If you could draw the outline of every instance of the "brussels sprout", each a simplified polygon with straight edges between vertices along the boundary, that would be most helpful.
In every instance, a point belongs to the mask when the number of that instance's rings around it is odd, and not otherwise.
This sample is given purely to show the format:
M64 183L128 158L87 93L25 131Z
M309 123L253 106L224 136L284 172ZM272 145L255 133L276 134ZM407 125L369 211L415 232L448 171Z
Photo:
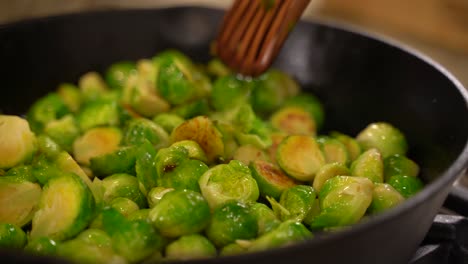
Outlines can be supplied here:
M324 228L345 226L353 224L359 221L364 215L372 201L372 197L374 185L368 178L345 176L336 176L326 181L321 190L319 196L321 211L316 217L314 217L310 226L315 229Z
M195 191L200 192L200 188L198 182L201 176L209 169L206 164L198 160L194 160L186 159L179 164L172 167L166 165L163 172L158 174L159 178L158 180L160 186L172 188L177 189L186 189Z
M286 246L295 243L309 239L313 237L312 233L301 223L293 220L287 220L271 231L263 235L252 241L248 248L248 251L261 251L274 248Z
M118 173L124 173L135 174L135 167L136 159L138 148L135 146L130 146L126 147L121 147L113 152L90 158L90 168L96 176L105 176Z
M127 198L133 201L141 208L147 207L147 203L145 195L140 191L139 187L139 183L137 178L131 175L123 173L119 173L107 177L102 180L102 185L104 189L104 197L103 195L104 202L108 203L114 199L114 198L121 197Z
M259 81L252 93L252 105L256 112L264 113L268 113L274 110L280 106L284 101L287 98L297 94L299 90L298 84L286 74L278 70L274 69L271 69L259 77Z
M233 156L239 145L237 141L234 136L235 130L234 126L228 123L221 121L215 120L214 122L216 127L219 131L221 134L222 141L224 146L224 157L228 158Z
M273 164L266 161L258 160L254 160L250 165L251 172L253 177L256 181L260 190L260 194L265 197L268 196L278 199L283 191L287 189L296 185L296 181L285 175L283 171Z
M77 115L77 120L79 127L82 131L85 131L95 127L102 126L118 126L120 123L120 115L121 109L116 101L104 100L96 100L83 106L79 113Z
M139 181L143 187L143 192L145 193L149 191L153 187L157 186L157 172L155 162L155 158L157 154L156 150L151 143L147 139L138 147L136 155L136 162L135 166L136 176Z
M267 156L266 152L259 148L255 146L251 145L243 145L236 149L236 150L233 155L232 159L240 161L246 165L248 165L252 162L257 161L255 160L269 161L269 157Z
M62 152L62 148L53 140L48 136L44 134L40 134L36 139L37 139L37 150L40 157L40 154L44 154L47 158L53 158Z
M95 203L92 192L79 177L71 173L66 173L61 176L50 179L44 187L39 202L38 209L34 215L32 221L32 228L30 234L31 239L46 236L58 241L64 240L72 237L76 235L86 227L87 227L92 218L94 211Z
M352 161L356 159L362 152L361 146L359 144L355 139L345 134L336 131L332 131L330 134L331 137L335 138L345 145L349 155L349 160Z
M338 162L343 164L347 164L349 161L349 155L347 150L344 144L339 141L339 140L325 136L322 136L317 138L317 142L318 142L323 153L326 161L328 163Z
M302 135L293 135L285 138L278 147L276 159L280 167L290 176L300 181L312 181L316 173L325 163L325 159L316 141L313 137Z
M20 249L24 247L26 245L27 241L27 237L25 232L19 227L14 224L8 223L0 223L0 248L15 248Z
M44 155L39 155L39 156L35 158L32 164L32 174L36 179L41 186L44 185L52 178L62 175L62 171L57 167L55 163L54 164L55 159L49 158Z
M43 127L49 122L59 118L69 113L69 110L67 106L57 93L50 93L45 96L41 98L34 103L29 110L27 114L27 119L32 130L36 133L42 131Z
M50 256L55 255L55 254L57 250L57 243L53 240L47 237L40 237L33 240L28 241L28 242L24 248L24 251L32 254L39 255Z
M81 164L86 165L90 165L90 159L95 157L116 151L118 148L122 138L122 134L121 130L115 127L99 127L88 130L82 136L76 139L73 145L73 154L76 160Z
M260 236L268 232L269 232L278 226L281 222L276 216L272 209L271 209L266 205L265 204L256 202L257 203L253 203L250 207L251 213L255 216L257 220L258 230L258 235Z
M199 181L201 192L209 204L212 209L230 200L235 200L246 203L256 201L259 196L259 191L257 183L251 175L250 169L239 161L233 160L226 164L222 164L212 167L202 175Z
M395 175L405 175L410 176L417 177L420 169L417 163L403 155L396 154L388 157L384 159L384 177L387 182L389 178Z
M315 191L320 192L323 186L327 180L336 176L346 176L351 174L348 168L344 165L340 163L328 163L320 168L317 173L313 180L313 187Z
M184 121L184 119L176 114L170 113L161 113L152 118L153 122L160 126L169 134L178 126L182 124Z
M79 89L75 85L68 83L64 83L58 86L57 93L59 97L60 97L63 102L71 112L76 113L79 111L81 104L82 99L81 98L81 94Z
M149 214L149 218L157 229L166 237L177 237L196 233L202 231L208 224L210 220L210 209L206 201L201 194L190 190L175 190L165 194L161 199L151 210Z
M4 176L0 178L0 223L10 223L20 227L22 227L31 221L39 201L41 194L41 189L39 185L13 176Z
M315 122L313 118L307 111L302 108L294 106L287 106L278 110L272 114L270 121L273 127L281 131L290 135L309 135L314 136L316 133L316 126Z
M111 88L116 89L122 89L124 85L129 77L129 76L133 75L137 73L136 68L136 66L134 62L126 61L121 61L113 64L107 69L105 75L105 79L107 83Z
M307 111L314 119L316 125L317 131L323 126L325 113L324 112L323 107L320 101L313 95L309 93L301 93L289 98L284 102L283 107L288 106L293 106L300 107Z
M255 118L252 123L252 127L249 131L245 133L237 131L238 132L234 134L237 140L241 145L246 145L250 144L262 149L268 148L272 143L270 136L271 131L263 121L258 118Z
M74 263L93 264L106 264L110 263L115 264L124 264L129 263L121 256L116 254L111 247L102 246L102 247L93 243L89 243L81 239L73 239L57 245L56 255Z
M274 164L277 165L276 157L277 151L279 145L283 140L288 135L282 132L274 132L270 134L270 136L272 144L267 148L268 156L270 157L270 161Z
M196 141L190 140L183 140L175 142L170 146L172 147L182 147L188 150L188 157L192 159L196 159L206 163L207 159L206 155L201 147Z
M82 97L85 102L93 101L102 98L105 93L108 92L108 88L106 84L98 72L88 72L80 77L78 82L78 86L82 94Z
M381 212L396 206L404 201L405 199L401 194L390 185L381 183L375 183L373 191L373 199L368 211L373 214Z
M237 201L229 201L215 208L209 225L206 230L207 237L218 247L222 247L231 243L239 239L251 239L256 237L258 232L258 226L256 217L250 210L248 206Z
M89 187L91 188L92 183L88 176L86 174L83 170L71 156L70 154L64 151L62 151L57 155L53 161L58 169L63 173L63 172L68 173L73 173L79 176L84 183Z
M186 260L203 258L214 257L217 255L216 249L212 243L205 237L201 235L197 234L193 234L189 235L183 236L168 245L165 250L165 255L167 259L172 260Z
M38 181L37 180L33 175L32 170L33 170L31 165L21 165L12 168L5 172L3 176L1 177L4 178L4 179L8 177L20 181L26 181L34 183Z
M380 152L384 158L396 154L405 155L407 151L408 147L406 139L403 133L398 129L392 125L388 123L382 122L376 122L369 125L357 135L356 139L361 146L366 150L372 148L377 148Z
M377 149L373 148L367 150L360 155L351 165L350 171L352 176L356 176L369 178L371 180L375 183L382 183L383 181L384 167L382 157L380 153Z
M198 143L205 153L208 159L208 163L212 163L224 155L224 146L221 133L219 131L214 125L212 121L208 117L204 116L199 116L194 118L193 118L186 121L173 130L172 135L171 133L172 142L175 142L183 140L192 140Z
M157 204L158 204L164 195L169 192L174 190L173 188L159 187L154 187L149 191L147 196L149 207L152 208Z
M128 220L133 221L137 220L141 220L145 221L150 222L149 219L149 215L150 209L148 208L143 208L145 209L140 209L134 212L130 213L127 217Z
M138 118L130 121L125 129L123 139L123 145L137 145L142 144L147 139L155 148L159 148L166 147L169 143L169 137L167 133L159 126L150 120L142 118Z
M247 250L248 249L242 246L238 244L240 243L231 243L221 248L219 255L222 256L227 256L238 255L246 252Z
M103 210L102 215L103 226L105 231L110 235L113 249L120 255L124 257L130 262L133 263L140 261L150 256L155 251L162 249L164 243L164 239L154 228L150 222L140 220L130 221L128 220L114 209L110 208Z
M61 148L65 150L70 152L72 149L72 145L74 141L80 134L80 130L73 115L66 115L60 119L51 121L52 122L47 123L44 129L45 134L47 135L57 143L59 144Z
M188 119L201 115L205 115L209 114L210 110L209 104L207 100L208 99L202 98L185 104L174 107L171 111L171 113L175 114L183 118L184 119Z
M250 95L252 90L255 85L253 81L242 79L235 75L229 75L222 77L218 78L214 83L212 92L210 96L211 104L215 110L219 111L223 111L232 109L244 103L248 102Z
M297 222L302 222L306 218L313 207L316 199L316 195L315 191L312 186L304 185L296 185L284 191L281 195L279 203L279 207L278 205L273 206L275 200L269 199L270 203L273 202L272 206L275 213L279 218L282 221L290 220L291 219Z
M27 121L17 116L0 115L0 169L8 169L25 162L28 162L34 154L37 148L37 143L35 135L30 129Z
M127 198L123 197L118 197L113 199L110 203L110 207L114 209L124 216L127 217L141 209L140 208L134 201L133 201Z
M414 195L421 190L424 186L423 182L418 178L417 177L402 175L395 175L390 177L386 183L390 185L400 193L404 198L408 198Z
M80 233L76 238L77 239L81 240L87 243L96 245L100 247L111 247L112 245L110 236L103 230L99 229L89 228Z
M159 66L150 59L140 59L139 61L138 59L136 66L138 74L141 77L149 83L150 83L153 89L155 89L159 67Z
M219 59L215 58L213 59L211 59L207 64L207 69L206 69L210 75L217 77L222 77L231 74L231 70Z

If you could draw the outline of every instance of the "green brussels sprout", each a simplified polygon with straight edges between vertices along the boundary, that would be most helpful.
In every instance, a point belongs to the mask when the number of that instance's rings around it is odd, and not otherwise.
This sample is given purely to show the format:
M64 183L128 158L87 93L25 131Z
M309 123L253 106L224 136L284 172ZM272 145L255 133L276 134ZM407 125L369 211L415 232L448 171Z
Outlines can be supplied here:
M405 155L408 149L408 145L406 139L404 135L399 129L388 123L382 122L376 122L369 125L365 128L357 135L356 139L361 146L366 150L372 148L377 148L380 152L382 154L383 158L387 158L388 156L396 154Z
M127 198L133 201L141 208L147 207L147 203L145 195L140 191L138 179L131 175L123 173L118 173L107 177L102 180L102 185L104 189L104 193L103 198L104 202L109 203L114 199L118 197L122 197Z
M73 84L68 83L64 83L59 85L57 89L57 93L63 102L71 112L76 113L79 111L81 104L82 99L81 98L81 94L79 89Z
M95 127L104 126L118 126L120 123L120 116L121 110L117 102L113 100L95 100L95 101L85 104L81 109L76 118L80 129L83 131L85 131Z
M53 158L62 152L62 148L51 138L48 136L44 134L40 134L36 139L37 139L37 151L39 155L42 154L48 158Z
M258 185L260 193L263 197L269 196L278 199L281 195L281 193L287 189L296 185L297 183L296 181L284 174L282 170L275 165L269 162L261 160L255 160L250 163L250 167L253 177L256 181Z
M254 108L256 112L263 113L268 113L274 110L283 104L286 98L293 96L297 94L299 90L299 85L292 79L286 74L278 70L274 69L270 69L259 77L259 81L255 88L252 92L252 96L251 101Z
M162 173L158 173L159 179L158 178L159 185L163 187L167 187L177 189L186 189L195 191L200 192L200 188L198 182L200 178L209 168L206 164L198 160L194 160L186 159L179 164L170 166L171 165L166 165L164 170Z
M81 136L74 141L73 146L73 155L77 162L83 165L89 166L91 158L95 157L116 151L119 147L120 143L122 139L122 133L120 129L115 127L96 127L98 128L93 128L87 131Z
M103 230L99 229L89 228L80 233L76 238L90 244L94 244L100 247L111 247L112 245L110 236Z
M37 255L51 256L56 254L57 248L57 244L54 240L47 237L39 237L35 239L28 241L28 242L24 248L24 251L32 254Z
M183 140L192 140L198 143L205 153L208 159L208 163L212 163L224 155L224 145L220 131L216 128L212 121L206 116L200 116L193 118L186 121L174 129L171 135L172 142L175 142Z
M2 176L0 179L0 223L10 223L20 227L24 226L31 221L35 212L42 191L39 184L30 182L14 176Z
M0 169L8 169L18 165L29 161L33 156L37 148L37 143L35 135L31 130L27 121L17 116L4 115L0 115Z
M167 193L174 190L173 188L159 187L153 187L148 193L147 197L148 203L150 208L152 208L159 203L163 196Z
M234 243L229 244L221 248L219 255L222 256L229 256L238 255L247 252L247 248L244 247L239 244L234 242Z
M143 192L146 193L153 187L157 186L157 172L155 162L155 158L157 154L156 150L151 143L146 139L137 149L135 166L136 176L143 188Z
M239 146L238 142L235 138L235 127L230 124L222 121L214 120L216 128L217 128L221 135L222 140L224 147L224 158L228 158L232 157Z
M138 148L135 146L130 146L126 147L121 147L113 152L90 158L90 168L96 176L105 176L118 173L124 173L135 174L135 169L136 159Z
M165 251L165 255L168 260L187 260L204 258L215 257L217 253L215 246L205 237L201 235L197 234L192 234L183 236L172 242L166 247Z
M0 223L0 248L12 248L21 249L25 246L27 242L27 238L26 234L21 228L14 224L8 223Z
M282 221L290 220L294 220L297 222L303 222L312 210L314 206L316 199L316 195L315 191L312 186L306 185L296 185L284 191L281 195L280 200L278 205L274 199L268 198L268 199L272 205L273 210L278 217Z
M298 135L293 135L285 138L279 145L277 150L276 159L281 169L282 169L290 176L300 181L312 181L317 172L326 162L324 157L316 140L312 136Z
M117 253L132 263L138 262L150 256L154 251L161 250L164 244L164 239L154 228L150 222L139 220L129 221L122 215L113 208L103 209L102 216L103 226L105 231L111 238L112 247L115 251Z
M138 59L136 66L138 74L141 77L149 83L150 83L154 91L156 85L159 68L158 66L153 60L149 59L140 59L139 61Z
M133 221L137 220L141 220L145 221L150 222L149 219L149 215L150 209L148 208L143 208L145 209L140 209L134 212L130 213L127 217L128 220Z
M388 209L392 208L401 203L406 199L396 190L392 186L388 184L380 183L375 183L373 191L373 199L371 204L367 210L372 214L379 213Z
M286 106L281 108L272 114L270 121L273 127L287 134L292 135L306 135L315 136L317 130L314 118L311 115L311 114L304 109L296 106Z
M281 132L273 132L270 134L270 138L272 143L267 149L267 152L271 162L276 165L278 165L276 159L277 151L278 147L283 140L283 139L287 137L287 136L285 133Z
M66 173L61 176L50 179L44 187L40 198L38 208L32 219L32 228L30 234L31 239L46 236L58 241L64 240L73 237L86 228L92 219L94 212L95 203L92 192L86 184L82 181L80 177L72 173Z
M159 148L166 147L169 143L169 138L168 134L164 130L164 129L148 119L142 118L138 118L130 121L127 125L124 132L123 141L123 145L137 145L142 144L147 139L155 148Z
M257 201L259 194L259 189L257 183L251 174L249 168L239 161L233 160L226 164L222 164L212 167L202 175L199 181L201 192L212 209L213 209L230 200L234 200L245 203Z
M240 145L246 145L250 144L255 146L261 149L265 149L269 147L272 143L270 136L271 131L265 122L260 119L255 117L251 123L250 129L246 133L238 130L235 131L235 137Z
M37 133L42 131L42 130L47 123L62 117L70 112L67 106L62 99L57 93L50 93L36 101L30 108L27 114L27 120L33 131Z
M190 190L175 190L165 194L161 199L151 210L149 214L149 218L157 229L166 237L177 237L196 233L205 229L210 220L210 209L206 201L201 194Z
M77 163L68 152L62 151L57 155L53 161L57 168L63 173L73 173L79 176L84 183L91 189L92 189L92 183L90 179L84 171Z
M172 109L171 108L171 113L179 116L183 118L184 119L189 119L198 116L203 115L207 115L210 111L210 107L208 102L207 99L203 98L181 105L177 106Z
M269 158L267 154L264 150L257 147L253 145L247 144L249 145L243 145L238 147L233 154L232 159L240 161L246 165L248 165L252 162L256 161L257 160L265 161L269 161Z
M129 76L133 75L137 73L136 66L134 62L126 61L122 61L114 63L107 68L105 75L105 79L107 83L111 88L116 89L122 89L124 85L129 77Z
M373 148L367 150L360 155L351 165L350 171L352 176L356 176L369 178L371 180L375 183L382 183L384 179L384 166L381 153L377 149Z
M318 142L323 153L326 161L327 163L331 163L338 162L344 164L348 164L349 160L349 156L348 151L343 143L342 143L338 140L330 137L324 136L322 136L317 138L317 142Z
M405 175L410 176L417 177L420 169L418 164L412 160L405 156L397 154L386 157L384 160L384 177L387 182L390 177L397 175Z
M80 134L80 130L75 119L72 115L66 115L60 119L50 121L45 125L44 132L47 135L52 139L58 144L59 144L61 148L69 152L72 150L72 146L74 141Z
M301 223L293 220L288 220L283 222L270 232L266 233L252 241L248 247L249 252L261 251L274 248L282 247L312 238L313 234Z
M189 158L198 160L206 163L207 162L207 158L205 152L197 142L192 140L183 140L175 142L170 146L172 147L182 147L186 149L187 149Z
M423 182L418 178L416 177L404 175L395 175L390 177L386 183L390 185L400 193L404 198L408 198L414 195L421 190L424 186Z
M359 144L356 139L353 138L345 134L336 131L332 131L330 134L331 137L335 138L345 145L349 155L349 160L352 161L356 159L362 152L361 146Z
M63 242L57 245L56 256L61 257L66 260L70 261L74 263L93 264L105 264L109 263L118 264L123 264L127 263L126 259L118 254L110 247L104 246L100 246L86 241L81 239L74 239Z
M310 226L314 229L328 228L346 226L356 223L361 219L372 202L374 185L368 178L347 176L336 176L326 181L319 194L319 198L321 211L316 217L314 217Z
M257 220L258 230L258 235L260 236L264 234L269 232L278 226L281 222L276 216L273 210L271 209L266 205L265 204L256 202L250 205L250 209L251 213L255 216Z
M207 237L219 248L234 242L239 239L252 239L256 237L258 232L258 228L257 219L248 206L237 201L228 201L214 209L210 223L206 230Z
M315 191L320 192L323 186L327 180L336 176L347 176L351 174L348 168L344 165L340 163L330 163L326 164L319 169L316 175L313 180L313 185L312 185L315 190Z
M108 93L108 88L105 82L102 78L100 74L96 72L88 72L80 77L78 81L78 86L81 92L82 96L84 102L88 102L97 100L103 98L106 93Z
M39 156L35 158L32 164L32 174L37 181L41 186L45 185L50 179L62 175L62 171L58 168L56 164L54 163L55 159L53 159L49 158L44 155L39 155Z
M308 112L314 119L316 126L317 131L323 126L325 114L321 103L316 96L310 93L300 93L292 97L286 99L283 106L293 106L302 108Z
M7 178L7 177L18 180L19 181L26 181L34 183L38 181L37 180L34 176L32 172L32 170L33 170L31 165L20 165L15 167L14 167L5 172L5 174L1 177L3 178Z
M169 134L178 126L182 124L184 121L184 119L176 114L170 113L159 113L152 119L154 123L155 123L160 126Z
M228 75L219 78L214 82L212 92L210 96L211 104L215 110L220 111L224 111L232 109L244 103L248 102L251 93L255 85L255 81L245 79L241 79L235 75Z
M206 69L209 74L215 77L221 77L226 76L231 74L231 70L219 59L216 58L212 59L207 63L207 65Z

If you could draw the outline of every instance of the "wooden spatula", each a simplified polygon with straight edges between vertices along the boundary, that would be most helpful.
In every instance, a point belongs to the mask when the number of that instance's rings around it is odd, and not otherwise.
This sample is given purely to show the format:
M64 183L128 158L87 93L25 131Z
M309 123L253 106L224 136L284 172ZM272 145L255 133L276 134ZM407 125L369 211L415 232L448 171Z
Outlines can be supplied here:
M226 14L221 25L220 31L214 46L214 53L227 65L234 70L244 75L251 76L256 76L267 70L280 50L289 33L300 18L310 0L236 0Z

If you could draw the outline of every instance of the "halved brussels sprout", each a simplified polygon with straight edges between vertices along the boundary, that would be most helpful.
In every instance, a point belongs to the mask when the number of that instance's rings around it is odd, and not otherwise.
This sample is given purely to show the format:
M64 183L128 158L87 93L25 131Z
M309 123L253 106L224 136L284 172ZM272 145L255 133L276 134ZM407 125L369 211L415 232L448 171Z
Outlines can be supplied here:
M196 159L206 163L207 162L207 158L205 152L197 142L192 140L182 140L176 142L171 145L171 147L182 147L188 150L188 157L192 159Z
M184 122L184 119L176 114L170 113L160 113L155 116L152 120L158 125L162 127L168 134L171 134L174 129L178 126Z
M317 131L323 126L325 113L324 112L323 107L320 101L313 94L309 93L300 93L296 95L287 99L286 100L283 105L284 107L289 106L301 107L309 113L314 119L316 126Z
M75 85L68 83L64 83L58 86L57 92L58 96L62 99L63 102L71 112L76 113L79 111L82 102L80 90Z
M203 230L208 224L210 220L210 209L206 201L201 194L190 190L175 190L165 194L161 199L151 210L149 214L149 218L155 227L160 231L162 235L169 237L177 237L197 233Z
M171 113L175 114L183 118L184 119L189 119L197 116L204 115L208 115L210 111L210 107L208 102L206 98L202 98L188 103L177 106L172 109L171 108Z
M142 208L144 209L140 209L131 213L127 216L127 219L131 221L140 220L141 220L145 221L150 222L149 218L149 214L150 210L149 208Z
M157 149L162 148L168 146L169 142L169 136L164 129L148 119L142 118L139 118L129 121L124 131L123 142L124 145L137 145L141 144L146 140L152 143L153 146Z
M250 206L250 210L252 214L256 217L258 226L258 235L260 236L264 234L269 232L277 227L281 222L276 216L272 209L271 209L266 205L265 204L256 202L251 205Z
M61 148L69 152L72 150L72 145L74 141L80 134L80 130L75 119L73 115L66 115L60 119L54 120L46 124L43 132L60 145Z
M94 244L100 247L110 247L112 246L112 242L110 237L104 230L100 229L89 228L80 233L76 238L90 244Z
M253 145L242 145L237 148L233 155L232 159L241 161L242 162L246 165L248 165L252 162L257 161L255 160L269 161L269 157L267 156L266 152L259 148Z
M0 223L0 249L6 249L4 248L15 249L21 249L26 245L27 241L27 237L25 232L18 226L14 224L8 223Z
M200 178L209 168L206 164L198 160L186 159L171 169L167 170L163 173L159 174L159 178L160 186L172 188L177 189L185 189L200 192L200 188L198 183Z
M114 152L90 158L90 168L96 176L105 176L118 173L124 173L135 174L135 169L136 157L138 149L136 146L130 146L126 147L121 147Z
M5 172L2 176L2 178L10 177L17 180L22 181L26 181L34 183L38 180L34 177L32 172L33 170L31 165L20 165L15 167L14 167Z
M61 176L50 179L44 187L39 202L38 209L34 215L32 221L32 228L29 236L33 239L43 236L47 236L58 241L65 240L74 236L87 227L93 217L95 204L92 193L88 186L82 181L80 177L72 173L68 173Z
M259 196L259 191L257 183L251 175L249 168L239 161L233 160L226 164L222 164L212 167L202 175L199 181L201 192L209 204L212 209L230 200L234 200L246 203L256 201Z
M213 122L206 116L199 116L194 118L193 118L186 121L179 126L173 130L172 135L171 133L172 142L175 142L183 140L192 140L198 143L205 153L208 159L208 163L212 163L224 155L224 145L221 134L218 129L214 126Z
M325 159L316 140L312 136L298 135L293 135L285 138L278 147L277 152L277 161L280 167L290 176L300 181L312 181L316 173L325 163Z
M382 183L384 179L384 167L381 153L377 149L373 148L367 150L360 155L351 165L350 171L352 176L356 176L369 178L371 180L375 183Z
M229 244L221 248L219 255L222 256L231 256L241 254L247 252L247 248L242 246L238 243L234 242L234 243Z
M108 92L108 88L105 82L102 78L100 74L96 72L88 72L80 77L78 82L78 86L82 94L82 99L86 102L92 101L100 99Z
M51 256L56 254L57 248L57 244L54 240L47 237L41 237L31 240L30 239L24 248L24 251L32 254L37 255Z
M395 175L391 177L390 177L386 183L390 185L400 193L404 198L408 198L414 195L421 190L424 186L423 182L418 178L416 177L404 175Z
M403 155L396 154L388 157L384 159L384 177L387 182L392 176L397 175L405 175L410 176L417 177L419 173L419 165L415 162L407 157Z
M115 264L124 264L129 263L123 257L117 254L111 247L105 246L100 246L93 243L90 243L81 239L73 239L64 242L57 245L56 256L61 257L66 260L71 261L74 263L93 264L106 264L110 263Z
M282 221L290 220L294 220L297 222L302 222L308 215L311 211L314 205L316 199L316 195L315 191L312 186L306 185L297 185L287 189L282 193L280 198L279 205L275 205L275 201L269 198L269 200L272 205L273 210L278 217Z
M231 70L219 59L216 58L212 59L207 63L207 67L206 69L209 74L214 76L217 77L222 77L231 74Z
M158 204L164 195L169 192L175 190L172 188L160 187L159 185L159 187L155 187L151 189L148 193L147 197L148 203L150 208L152 208L157 204Z
M48 136L44 134L40 134L40 135L36 137L37 141L37 151L39 155L38 156L42 154L48 158L53 158L62 152L62 148L53 140Z
M79 113L77 115L77 120L79 127L82 131L85 131L95 127L102 126L118 126L120 123L120 114L121 110L117 102L112 100L97 100L87 104L83 106Z
M257 218L252 213L247 205L244 204L237 201L229 201L215 208L209 225L206 230L207 237L219 248L234 242L239 239L252 239L257 236L258 230Z
M41 98L34 103L29 110L27 114L27 119L32 130L37 133L42 131L43 127L49 122L62 117L70 112L67 106L60 96L56 93L50 93L45 96Z
M123 173L114 174L103 179L101 183L104 190L103 200L107 203L111 202L114 198L121 197L127 198L133 201L141 208L147 207L147 203L145 195L140 191L138 179L131 175Z
M408 145L406 139L404 135L399 129L388 123L384 122L376 122L369 125L365 128L357 135L356 139L361 146L366 150L372 148L377 148L381 153L384 158L396 154L405 155L408 149Z
M317 142L318 142L323 153L326 161L327 163L331 163L338 162L343 164L347 164L350 161L348 151L345 146L345 145L340 142L339 140L325 136L322 136L317 138Z
M302 108L294 106L287 106L280 109L273 113L270 119L272 126L285 133L291 135L309 135L314 136L317 130L315 122L312 116L307 111Z
M393 188L390 184L376 183L374 186L373 195L373 199L368 211L373 214L382 212L395 206L403 202L405 199L398 191Z
M135 166L136 176L142 186L143 192L146 193L153 187L157 186L157 172L155 162L155 158L157 154L156 150L151 143L147 140L146 140L138 147L136 155L136 162Z
M320 168L313 180L313 187L315 191L320 192L323 186L327 180L336 176L346 176L351 174L348 168L344 165L340 163L328 163Z
M345 134L336 131L332 131L330 134L331 137L335 138L345 145L349 155L349 160L352 161L356 159L362 152L361 146L359 144L356 139L353 138Z
M183 236L172 242L166 247L165 251L165 255L167 259L172 260L187 260L204 258L215 257L217 253L215 246L205 237L201 235L197 234L192 234Z
M278 147L283 140L283 139L287 137L288 135L282 132L274 132L270 134L270 136L272 143L267 149L268 155L270 157L270 161L274 164L277 165L276 156Z
M210 94L211 104L215 110L219 111L223 111L232 109L244 103L248 102L251 92L254 86L254 81L242 79L235 75L231 74L223 77L218 78L214 83L211 95Z
M251 172L253 177L256 181L258 185L261 195L265 197L268 196L278 199L283 191L287 189L296 185L297 183L296 181L284 174L282 170L273 164L266 161L258 160L254 160L250 165Z
M137 72L135 63L130 61L119 61L121 62L112 63L114 64L110 65L106 71L105 75L105 79L107 83L111 88L116 89L122 89L124 85L129 77L130 76L136 74Z
M82 136L76 139L73 145L73 153L76 160L81 164L86 165L90 165L90 160L91 158L106 154L111 153L117 150L121 141L122 137L122 133L120 129L115 127L99 127L88 130Z
M34 154L37 148L37 143L35 135L31 130L27 121L17 116L4 115L0 115L0 169L8 169L30 160Z
M41 196L41 188L39 184L30 182L13 176L2 176L0 179L0 223L10 223L20 227L22 227L30 222L35 212Z

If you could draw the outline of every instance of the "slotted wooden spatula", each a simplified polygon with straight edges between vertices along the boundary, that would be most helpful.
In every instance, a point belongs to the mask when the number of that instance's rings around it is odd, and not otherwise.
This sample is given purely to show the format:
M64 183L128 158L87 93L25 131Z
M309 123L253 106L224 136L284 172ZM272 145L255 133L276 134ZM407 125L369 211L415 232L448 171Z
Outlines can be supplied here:
M310 0L236 0L228 11L224 17L219 33L214 46L214 53L227 65L232 69L244 75L252 76L256 76L267 70L280 50L289 33L300 18Z

